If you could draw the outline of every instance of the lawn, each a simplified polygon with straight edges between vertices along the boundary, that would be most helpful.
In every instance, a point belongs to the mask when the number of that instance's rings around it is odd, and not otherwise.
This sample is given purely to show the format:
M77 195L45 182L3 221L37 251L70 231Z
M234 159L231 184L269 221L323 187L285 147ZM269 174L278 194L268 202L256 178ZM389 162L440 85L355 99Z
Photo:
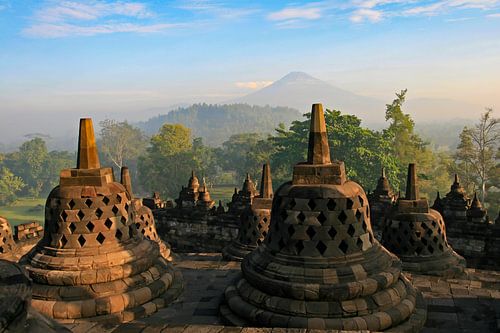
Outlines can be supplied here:
M37 199L27 198L21 198L12 205L10 206L0 206L0 215L6 218L12 226L33 221L37 221L43 225L44 219L44 211L45 199L41 198Z
M232 196L234 192L234 187L236 186L219 186L215 185L211 188L209 188L210 195L212 199L212 200L216 201L217 206L219 202L217 201L222 200L224 206L227 207L226 204L231 201Z

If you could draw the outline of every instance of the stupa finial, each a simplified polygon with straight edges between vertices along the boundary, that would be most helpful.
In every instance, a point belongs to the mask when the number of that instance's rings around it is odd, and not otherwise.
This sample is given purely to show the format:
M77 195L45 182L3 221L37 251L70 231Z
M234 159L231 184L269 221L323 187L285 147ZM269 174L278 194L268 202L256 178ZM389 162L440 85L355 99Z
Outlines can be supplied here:
M408 166L408 174L407 179L406 194L405 199L408 200L418 200L419 198L419 191L417 181L416 167L414 163L410 163Z
M326 129L326 125L325 120L322 104L313 104L311 113L310 130L309 137L308 154L308 158L307 160L308 164L331 164L330 153Z
M129 194L132 199L133 197L133 196L131 180L129 169L128 167L123 166L121 169L121 178L120 183L124 186L126 190Z
M268 161L267 163L263 165L261 184L260 191L260 197L263 198L272 198L273 196L273 192L271 174L270 165Z
M92 120L91 118L80 118L79 138L78 149L77 165L77 169L96 169L100 168L100 164L98 154L94 132Z

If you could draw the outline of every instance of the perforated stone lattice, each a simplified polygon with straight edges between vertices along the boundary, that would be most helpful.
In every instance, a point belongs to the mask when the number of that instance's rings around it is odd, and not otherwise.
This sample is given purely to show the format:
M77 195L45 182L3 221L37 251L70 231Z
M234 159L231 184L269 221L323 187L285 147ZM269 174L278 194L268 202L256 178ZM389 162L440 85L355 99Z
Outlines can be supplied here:
M132 227L129 221L129 202L125 192L115 194L85 198L63 198L51 197L47 200L46 209L46 225L48 229L46 234L52 247L66 249L73 249L93 247L115 243L128 240L133 232L130 228Z
M2 254L9 253L13 251L15 247L15 243L13 239L13 235L11 227L7 220L1 217L0 218L0 255Z
M259 209L251 212L252 213L247 212L242 215L242 225L239 231L238 237L238 241L242 244L258 245L262 244L268 233L269 229L270 219L270 210Z
M341 256L369 249L373 244L373 234L369 222L369 208L366 198L360 195L350 198L321 198L311 199L290 198L285 196L277 198L275 205L278 209L273 214L277 220L271 224L272 231L265 241L270 249L279 252L304 256L322 256L326 257Z
M429 219L418 221L401 221L397 219L397 215L394 219L387 218L383 232L383 243L390 251L400 255L415 256L429 256L444 252L449 250L449 245L446 238L443 219L439 216L432 215L433 219Z

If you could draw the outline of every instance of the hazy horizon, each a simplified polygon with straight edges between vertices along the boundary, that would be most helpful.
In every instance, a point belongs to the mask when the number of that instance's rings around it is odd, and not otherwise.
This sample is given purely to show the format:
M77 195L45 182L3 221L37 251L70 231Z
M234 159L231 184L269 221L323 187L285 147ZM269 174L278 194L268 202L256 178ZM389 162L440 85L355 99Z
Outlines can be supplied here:
M448 100L450 105L463 105L470 108L456 117L476 119L484 107L499 107L500 97L500 0L437 0L432 1L392 0L240 2L204 0L190 1L17 1L0 0L0 122L1 142L9 141L7 137L35 132L38 126L46 134L77 119L89 115L110 118L146 119L156 111L172 106L199 102L222 103L247 95L271 84L290 72L301 71L341 89L387 103L393 99L395 92L407 88L409 100L421 100L432 106ZM418 121L432 121L436 111Z

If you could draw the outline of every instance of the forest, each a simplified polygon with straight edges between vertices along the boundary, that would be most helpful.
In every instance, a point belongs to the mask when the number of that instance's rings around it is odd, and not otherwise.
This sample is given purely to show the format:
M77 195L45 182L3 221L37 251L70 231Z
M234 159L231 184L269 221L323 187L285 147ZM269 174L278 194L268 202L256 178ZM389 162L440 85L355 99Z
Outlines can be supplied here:
M160 116L136 126L126 122L107 120L100 123L100 130L97 134L101 164L115 168L115 176L121 166L128 166L132 171L135 193L145 196L157 190L164 198L175 198L193 170L213 188L224 185L240 186L247 172L256 181L260 180L260 174L263 162L270 161L275 187L290 179L293 165L306 159L306 153L310 114L305 114L303 120L292 121L294 110L286 108L244 108L243 115L238 115L234 106L226 106L204 127L212 129L214 142L209 145L200 136L205 133L194 133L189 127L179 124L181 117L191 117L193 126L201 118L192 116L199 111L200 105L193 105L186 114L177 110L165 117ZM486 109L472 126L463 128L458 139L459 144L451 151L434 151L431 146L416 133L414 120L403 111L407 91L403 90L386 106L385 115L386 127L380 130L374 130L363 127L359 118L343 113L339 110L327 110L325 114L332 158L345 161L348 177L360 183L367 192L373 190L383 166L395 192L404 191L407 163L416 163L423 196L433 200L438 190L443 195L448 192L455 173L459 175L462 184L471 197L475 191L495 218L500 208L500 119L493 117L493 109ZM59 151L48 151L43 138L34 138L25 142L14 152L0 154L0 205L9 205L21 197L43 198L58 182L60 169L75 166L75 152ZM254 126L236 126L242 118L248 120L249 113L255 120ZM267 127L278 119L283 121L272 131Z

